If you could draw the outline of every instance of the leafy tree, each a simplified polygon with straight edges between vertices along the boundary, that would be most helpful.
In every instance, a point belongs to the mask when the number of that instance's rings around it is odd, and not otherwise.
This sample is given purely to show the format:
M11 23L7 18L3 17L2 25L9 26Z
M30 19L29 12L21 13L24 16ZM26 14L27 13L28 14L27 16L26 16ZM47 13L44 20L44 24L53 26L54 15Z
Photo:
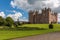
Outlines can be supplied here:
M11 27L13 25L14 21L11 17L7 17L6 20L7 23L6 26Z
M2 26L6 24L6 23L5 19L1 16L0 17L0 26Z

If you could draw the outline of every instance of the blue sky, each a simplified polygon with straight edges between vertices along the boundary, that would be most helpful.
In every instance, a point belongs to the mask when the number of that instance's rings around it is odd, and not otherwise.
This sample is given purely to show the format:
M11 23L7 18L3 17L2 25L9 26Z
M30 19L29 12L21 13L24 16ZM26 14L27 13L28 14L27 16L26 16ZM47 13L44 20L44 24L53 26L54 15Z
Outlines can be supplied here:
M12 0L0 0L0 14L1 14L2 11L4 15L0 15L5 17L7 17L7 16L11 16L11 17L16 14L20 13L20 15L15 15L19 17L16 17L16 19L13 20L15 20L19 18L20 20L27 20L28 19L28 12L27 11L20 8L15 7L14 9L11 5L11 2ZM5 16L4 15L5 15ZM12 16L11 16L12 15Z

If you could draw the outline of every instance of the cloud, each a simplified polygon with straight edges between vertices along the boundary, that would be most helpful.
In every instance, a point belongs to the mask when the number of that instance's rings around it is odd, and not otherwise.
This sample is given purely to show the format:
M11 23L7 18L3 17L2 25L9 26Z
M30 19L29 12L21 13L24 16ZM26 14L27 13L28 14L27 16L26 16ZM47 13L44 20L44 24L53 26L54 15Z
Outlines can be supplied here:
M10 3L13 8L17 7L18 8L26 9L27 10L36 9L40 9L45 7L56 8L60 6L60 0L12 0L14 1L10 1L12 2Z
M0 17L1 15L4 19L5 16L5 13L4 12L0 12Z
M48 0L43 3L47 4L45 5L53 8L56 8L60 6L60 1L58 0Z
M11 17L14 21L17 21L18 18L22 17L22 13L14 11L12 11L16 14L11 14L7 15L7 17Z
M13 3L13 1L11 1L11 4L13 8L15 8L13 7L17 4Z
M28 19L25 17L21 18L18 20L23 21L28 22Z
M60 22L60 13L58 13L58 22Z

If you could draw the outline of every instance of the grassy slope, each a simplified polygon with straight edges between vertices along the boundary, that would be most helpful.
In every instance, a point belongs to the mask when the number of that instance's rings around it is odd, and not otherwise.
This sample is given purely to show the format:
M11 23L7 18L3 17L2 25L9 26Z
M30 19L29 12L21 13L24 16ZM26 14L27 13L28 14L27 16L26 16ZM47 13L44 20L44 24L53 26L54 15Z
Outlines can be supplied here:
M44 28L48 28L48 24L26 24L22 26L25 27L35 27Z
M22 26L31 27L36 27L43 28L47 28L48 30L35 30L31 31L33 30L29 31L14 31L4 30L0 30L0 40L8 39L12 38L21 37L33 35L40 34L48 33L49 32L60 31L60 24L54 24L54 29L50 30L51 29L48 29L48 24L26 24Z
M21 26L26 27L35 27L44 28L48 28L49 24L26 24ZM54 30L56 28L60 28L60 24L53 24L54 26Z

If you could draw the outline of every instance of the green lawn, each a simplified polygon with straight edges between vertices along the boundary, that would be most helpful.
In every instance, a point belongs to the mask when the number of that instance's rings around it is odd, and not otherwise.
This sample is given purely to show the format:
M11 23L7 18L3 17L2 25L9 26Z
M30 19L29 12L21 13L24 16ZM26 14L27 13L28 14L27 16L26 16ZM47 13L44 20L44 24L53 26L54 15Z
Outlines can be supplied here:
M25 24L21 26L26 27L35 27L44 28L48 28L48 24Z
M24 27L36 27L43 28L47 28L48 29L49 24L25 24L21 26ZM55 28L60 29L60 24L53 24L54 26L54 30Z
M11 38L22 37L34 35L43 34L51 32L60 31L60 24L54 24L54 29L48 29L48 24L25 24L21 26L24 27L37 27L42 28L46 28L48 30L28 30L30 31L26 30L25 31L19 30L14 30L16 31L12 30L14 31L10 30L12 31L8 30L0 30L0 40L10 39Z
M0 40L8 39L12 38L21 37L33 35L42 34L50 32L51 32L53 31L47 30L43 31L45 30L40 30L28 31L8 31L4 30L6 31L2 30L4 31L0 31Z

